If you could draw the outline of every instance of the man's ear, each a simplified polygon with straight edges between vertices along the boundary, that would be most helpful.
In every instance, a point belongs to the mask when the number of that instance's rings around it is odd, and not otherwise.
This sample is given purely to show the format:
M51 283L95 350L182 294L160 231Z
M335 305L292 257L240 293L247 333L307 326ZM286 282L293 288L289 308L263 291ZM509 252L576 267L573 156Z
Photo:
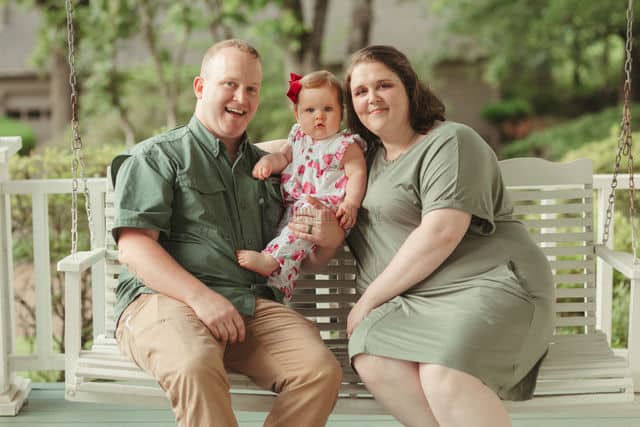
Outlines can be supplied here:
M193 87L194 93L197 99L201 99L202 98L204 82L204 78L200 76L196 76L193 81Z

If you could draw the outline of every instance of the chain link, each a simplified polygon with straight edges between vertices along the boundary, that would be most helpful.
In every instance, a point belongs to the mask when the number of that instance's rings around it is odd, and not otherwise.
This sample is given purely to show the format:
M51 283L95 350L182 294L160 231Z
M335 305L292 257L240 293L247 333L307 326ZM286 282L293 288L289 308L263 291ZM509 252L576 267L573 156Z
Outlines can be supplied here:
M633 170L632 133L631 132L631 110L630 106L631 88L631 78L632 62L631 58L632 46L632 33L633 15L632 0L628 0L627 15L627 25L625 49L626 56L624 68L625 73L624 92L624 100L623 111L617 150L614 167L613 176L611 183L602 241L605 245L609 238L609 231L613 214L613 208L615 200L615 190L618 184L617 177L622 159L623 154L627 159L627 170L629 177L629 187L628 191L629 199L629 220L631 224L632 232L632 247L634 262L637 262L638 233L635 218L636 213L635 204L635 186Z
M78 105L78 99L77 84L75 62L75 46L73 16L73 6L71 0L65 0L67 23L67 40L69 52L68 57L68 61L70 69L69 82L71 89L71 94L70 98L71 104L72 144L73 157L72 164L72 191L71 214L72 219L71 236L71 254L77 253L78 231L77 203L78 187L78 172L84 188L85 207L89 225L91 247L94 247L93 221L90 203L90 198L88 184L85 174L85 164L82 149L83 145L79 132Z

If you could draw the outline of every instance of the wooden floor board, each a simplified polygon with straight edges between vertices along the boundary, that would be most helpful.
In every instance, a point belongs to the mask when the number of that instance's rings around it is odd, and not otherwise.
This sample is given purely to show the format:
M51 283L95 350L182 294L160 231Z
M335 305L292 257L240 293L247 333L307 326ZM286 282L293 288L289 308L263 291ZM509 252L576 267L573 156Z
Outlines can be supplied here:
M170 410L141 408L132 406L68 402L63 399L63 384L34 384L27 404L17 417L0 417L0 425L23 427L31 426L36 427L105 427L109 426L118 427L176 427L173 416ZM640 395L637 395L635 404L622 407L559 408L553 411L532 414L520 413L513 414L513 427L640 427ZM378 416L359 416L338 414L331 417L326 427L402 427L390 417ZM267 414L250 412L237 412L240 427L261 427Z

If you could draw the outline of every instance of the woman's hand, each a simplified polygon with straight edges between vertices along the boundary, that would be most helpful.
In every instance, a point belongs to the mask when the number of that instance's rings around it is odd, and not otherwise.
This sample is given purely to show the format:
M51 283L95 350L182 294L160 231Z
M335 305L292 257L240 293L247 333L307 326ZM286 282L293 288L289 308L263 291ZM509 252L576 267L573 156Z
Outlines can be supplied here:
M288 139L278 139L280 140L263 141L265 142L256 143L255 146L259 148L268 153L273 153L282 152L288 144Z
M347 321L347 328L346 326L347 337L350 338L353 332L360 323L375 307L368 303L368 302L363 295L358 301L352 308L348 316Z

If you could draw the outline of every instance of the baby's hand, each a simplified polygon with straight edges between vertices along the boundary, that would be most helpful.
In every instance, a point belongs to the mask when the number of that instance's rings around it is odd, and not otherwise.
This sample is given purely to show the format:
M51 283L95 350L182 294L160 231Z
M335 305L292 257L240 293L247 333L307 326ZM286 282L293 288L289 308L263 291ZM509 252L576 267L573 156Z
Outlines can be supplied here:
M255 165L252 172L253 177L258 179L263 180L267 179L271 174L273 169L273 166L269 155L268 155L261 158Z
M348 229L354 226L356 222L358 209L358 205L345 200L340 203L336 212L336 217L339 221L340 226L344 228L344 229Z

